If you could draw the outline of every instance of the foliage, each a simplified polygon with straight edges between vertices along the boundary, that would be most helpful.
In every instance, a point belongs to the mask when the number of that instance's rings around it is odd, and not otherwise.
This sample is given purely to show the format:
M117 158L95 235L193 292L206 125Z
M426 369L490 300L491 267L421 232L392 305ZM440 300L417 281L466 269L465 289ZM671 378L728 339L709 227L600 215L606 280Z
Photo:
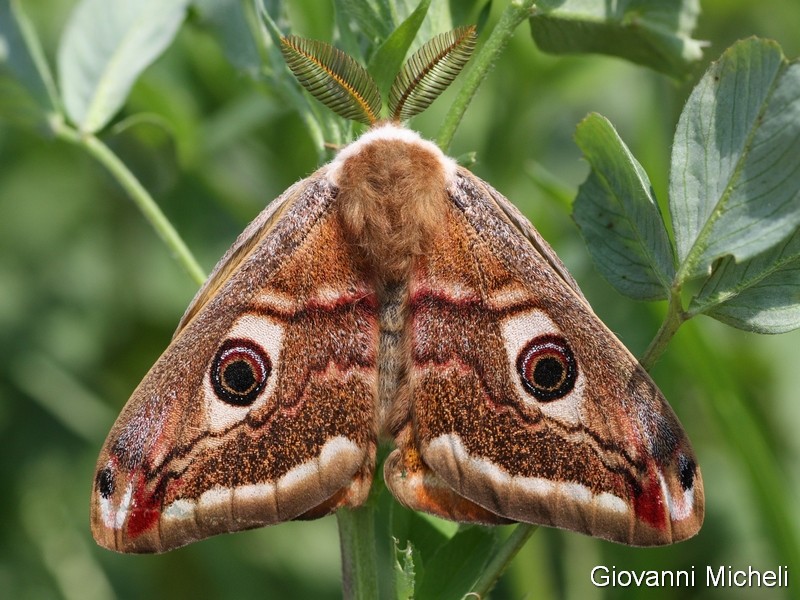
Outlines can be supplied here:
M116 412L167 341L171 330L207 268L265 203L352 137L354 130L301 93L284 67L277 36L292 33L328 40L365 64L385 96L399 64L425 40L460 25L479 23L478 53L444 98L414 120L414 126L459 153L476 153L476 171L532 215L531 189L538 189L534 222L563 256L602 318L639 354L665 317L645 360L649 364L672 342L653 373L695 442L706 480L707 521L699 536L677 547L642 551L543 528L537 531L496 587L492 597L729 597L725 589L651 590L593 588L588 574L594 564L667 569L721 565L799 568L797 502L796 369L797 333L764 341L701 319L678 326L701 313L744 330L776 332L797 328L800 248L798 182L798 68L774 43L751 39L733 46L694 84L676 84L612 58L543 56L527 35L511 36L527 21L537 47L551 53L604 52L652 67L681 81L698 79L701 38L712 40L717 56L733 36L773 35L793 57L800 7L780 3L708 2L696 34L697 2L540 2L531 13L531 2L336 0L332 3L222 0L58 1L43 7L18 0L0 0L0 343L4 353L0 375L0 470L8 491L0 501L5 517L0 528L0 588L11 597L210 597L340 597L338 542L331 518L223 537L160 557L117 557L95 547L89 536L86 507L96 452ZM531 531L459 527L404 510L379 488L373 495L380 592L385 596L427 598L460 597L476 585L488 587ZM625 302L595 275L558 201L568 202L586 175L569 135L580 120L575 140L592 168L575 201L574 214L597 268L620 293L634 298L668 300L658 306ZM145 216L191 276L185 278L137 211ZM780 597L798 594L791 589L766 591Z
M691 94L680 118L673 143L669 207L676 244L672 247L646 175L619 138L609 122L594 114L579 125L577 139L594 169L576 199L575 217L585 234L598 268L620 292L636 299L675 298L689 282L700 280L701 286L684 318L704 313L746 330L778 334L798 327L800 284L796 270L798 251L796 236L800 218L800 63L786 61L776 43L752 39L735 44L714 63Z

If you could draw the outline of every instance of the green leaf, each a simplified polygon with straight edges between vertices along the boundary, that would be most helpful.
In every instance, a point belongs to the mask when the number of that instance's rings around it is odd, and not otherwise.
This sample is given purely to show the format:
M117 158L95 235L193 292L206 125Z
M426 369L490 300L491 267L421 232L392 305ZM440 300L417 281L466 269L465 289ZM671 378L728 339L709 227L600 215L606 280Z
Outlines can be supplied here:
M489 11L492 4L492 0L451 0L450 5L452 23L459 25L463 25L478 22L483 14ZM478 30L482 29L479 25Z
M408 51L415 38L431 4L431 0L421 0L419 4L411 14L381 45L373 55L368 66L368 70L373 76L383 96L388 98L388 92L394 78L398 73Z
M49 67L36 32L23 10L19 0L0 0L0 65L6 64L37 102L47 110L60 110L60 99Z
M733 45L709 69L692 93L681 115L674 139L670 180L670 206L679 263L679 278L683 281L708 274L713 263L727 255L742 263L786 239L800 226L800 63L786 63L778 45L773 42L751 39Z
M363 31L351 22L351 16L342 7L341 2L334 0L333 4L336 24L335 26L338 34L337 46L350 56L362 63L365 63L364 55L362 45Z
M456 27L452 14L454 9L454 5L445 1L438 1L432 3L420 28L417 36L417 40L427 40L442 32L451 30ZM458 23L458 25L468 25L474 22L467 19ZM467 0L465 9L469 7L470 2ZM456 0L459 4L465 0Z
M95 132L104 127L123 104L135 80L170 44L183 21L189 0L82 0L73 12L63 34L58 52L59 80L68 117L84 132Z
M394 24L385 6L375 0L334 0L334 6L337 14L347 17L355 22L358 29L372 40L385 40L391 33L394 28Z
M453 537L428 559L423 576L418 580L416 600L425 600L460 599L469 591L493 553L497 542L497 529L478 526L463 526Z
M395 79L390 91L389 106L390 113L395 120L405 120L423 111L453 82L469 59L475 46L476 35L474 26L460 28L438 35L426 43L405 63Z
M288 66L299 82L309 93L337 114L345 118L355 120L368 125L377 121L381 112L381 98L376 84L367 71L352 58L329 44L296 36L289 36L281 39L281 48Z
M716 265L712 274L688 308L691 313L703 313L740 329L762 333L783 333L800 327L800 231L796 231L788 240L743 263L737 264L731 256L726 256Z
M344 127L341 120L328 110L321 110L318 103L310 101L308 95L303 93L297 84L297 80L288 68L283 54L281 38L290 31L285 5L279 0L262 0L256 4L257 22L260 29L260 46L269 66L265 67L265 73L269 76L271 88L283 95L282 101L287 105L295 108L314 142L319 163L325 162L329 157L329 151L325 148L326 143L339 143L342 139L341 133Z
M408 509L394 501L390 501L390 532L393 539L397 540L399 545L408 544L413 546L415 569L415 581L419 582L425 574L425 560L435 555L437 551L447 543L457 529L457 525L426 514Z
M636 299L666 299L675 274L673 254L662 216L652 194L651 184L644 170L632 155L607 119L593 113L578 125L575 138L592 169L587 179L581 186L573 208L573 216L580 229L597 268L610 283L621 293Z
M213 29L225 55L228 59L238 70L247 73L250 77L255 77L262 67L262 59L255 42L240 0L193 0L193 6L199 15L202 23Z
M704 43L690 38L699 13L699 0L620 0L613 2L594 0L545 0L537 3L537 11L530 20L531 32L536 43L543 51L557 54L580 53L598 53L616 56L651 68L677 78L683 77L694 62L701 58Z
M493 4L493 0L488 0L477 15L475 19L476 28L479 33L483 31L490 17Z
M406 542L405 548L401 549L397 539L394 539L394 545L395 559L394 564L395 584L395 597L399 600L413 600L415 591L415 579L414 548L410 542Z
M447 541L449 537L455 533L457 526L456 524L452 531L443 531L437 528L431 521L436 519L430 515L409 509L392 500L389 504L391 510L390 519L390 525L391 535L400 542L411 541L417 550L427 554L432 553Z

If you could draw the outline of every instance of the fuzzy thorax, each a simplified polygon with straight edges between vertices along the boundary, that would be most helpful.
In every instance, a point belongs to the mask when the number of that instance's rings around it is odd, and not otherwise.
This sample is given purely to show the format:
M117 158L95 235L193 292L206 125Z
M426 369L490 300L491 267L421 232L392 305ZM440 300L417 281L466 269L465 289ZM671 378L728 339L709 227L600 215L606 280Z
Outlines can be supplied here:
M339 189L339 215L348 241L356 247L372 273L383 283L404 280L415 257L424 253L445 214L448 187L455 177L456 166L453 160L445 156L437 146L419 137L416 133L392 124L387 124L372 129L352 144L343 149L331 164L327 176Z

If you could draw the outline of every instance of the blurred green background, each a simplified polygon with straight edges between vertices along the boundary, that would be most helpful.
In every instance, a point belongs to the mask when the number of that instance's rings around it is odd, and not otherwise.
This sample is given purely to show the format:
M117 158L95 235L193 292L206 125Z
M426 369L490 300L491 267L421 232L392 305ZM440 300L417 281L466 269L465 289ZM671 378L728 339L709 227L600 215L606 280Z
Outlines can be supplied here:
M338 538L334 518L222 536L161 556L120 556L96 547L89 532L88 509L95 459L109 426L135 386L168 343L172 332L196 288L123 192L96 162L76 148L47 138L11 79L0 71L0 478L0 598L28 599L193 598L340 598ZM501 598L799 598L800 582L800 435L800 332L770 338L741 333L703 317L684 325L652 373L691 437L704 473L707 501L706 522L698 537L674 547L646 550L635 549L541 528L516 559L492 597ZM706 0L694 37L711 42L691 79L683 85L617 59L597 57L551 57L537 51L524 24L481 88L456 136L451 154L477 153L473 170L517 204L558 251L603 319L637 355L642 353L658 327L665 307L622 299L596 273L569 214L569 202L588 170L571 138L576 124L591 110L607 115L648 172L661 202L665 202L671 138L683 101L707 64L735 40L752 34L777 39L789 58L800 56L800 1ZM276 195L317 166L316 151L295 110L264 84L240 73L228 62L215 37L198 19L189 19L168 51L139 80L118 121L130 115L147 114L139 123L103 136L154 196L208 272L248 221ZM629 570L697 568L698 584L694 589L596 589L588 576L596 563ZM792 569L790 589L708 589L702 582L705 565ZM51 63L73 1L25 2ZM292 24L299 35L331 39L329 4L307 0L291 3ZM446 96L412 124L426 136L434 136L451 96ZM505 3L495 1L492 20Z

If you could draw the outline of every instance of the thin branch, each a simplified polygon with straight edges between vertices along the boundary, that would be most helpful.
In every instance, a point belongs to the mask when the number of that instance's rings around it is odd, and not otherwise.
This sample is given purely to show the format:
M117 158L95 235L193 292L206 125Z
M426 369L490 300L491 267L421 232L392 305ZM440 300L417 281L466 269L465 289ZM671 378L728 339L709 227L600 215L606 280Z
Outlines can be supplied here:
M473 593L479 598L486 598L513 559L538 528L538 526L529 524L519 524L514 529L511 534L499 548L485 568L467 596L471 598Z
M158 235L172 252L174 257L196 283L200 285L205 281L206 275L187 246L152 197L128 168L100 139L90 134L81 133L67 124L57 116L51 120L51 126L56 137L81 147L102 164L126 192L153 227Z
M647 372L652 368L666 348L669 342L676 332L679 327L687 320L688 316L683 310L681 299L681 289L675 286L670 292L670 296L667 313L665 316L661 326L642 357L639 362Z
M343 599L348 600L373 600L378 598L378 584L374 522L374 508L369 502L364 506L354 509L341 509L336 512L337 523L339 531L343 579Z
M501 16L497 24L484 44L468 64L462 75L463 82L459 91L445 118L437 138L437 143L443 151L447 151L457 128L460 123L467 108L481 83L487 75L494 62L505 47L519 25L532 15L534 0L512 0Z

